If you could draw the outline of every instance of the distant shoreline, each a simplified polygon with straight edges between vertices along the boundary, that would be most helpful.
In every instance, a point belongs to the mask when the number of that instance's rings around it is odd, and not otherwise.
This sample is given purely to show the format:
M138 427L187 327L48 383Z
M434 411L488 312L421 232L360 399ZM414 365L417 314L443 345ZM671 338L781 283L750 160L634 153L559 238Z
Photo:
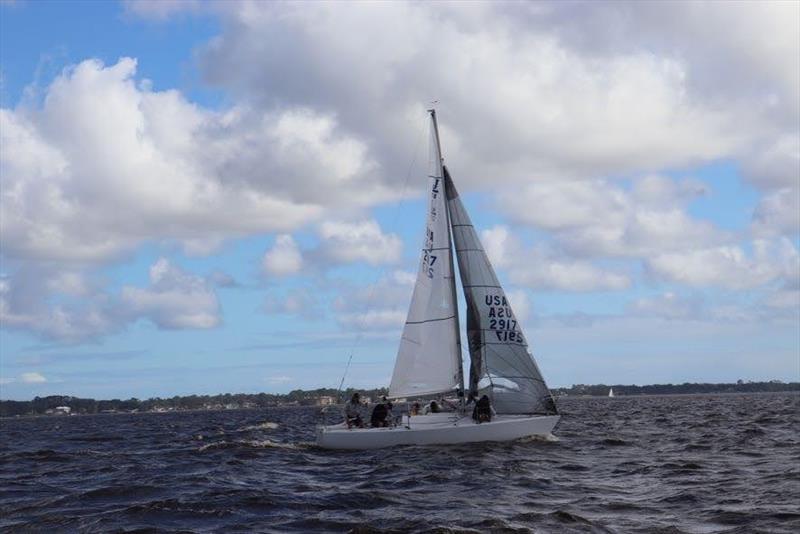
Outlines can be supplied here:
M579 395L562 397L558 400L580 401L597 400L608 400L609 402L622 401L639 398L672 397L721 396L762 395L800 395L800 390L781 390L777 391L727 392L701 393L646 394L610 397L602 395ZM185 409L168 411L123 411L88 413L71 413L70 416L94 416L98 415L109 416L138 415L164 415L178 413L189 413L231 411L262 410L279 408L284 409L306 409L321 406L315 405L294 405L288 404L262 407L212 408ZM55 414L40 414L33 413L17 415L1 415L0 419L15 419L49 417L59 417ZM344 403L340 403L332 406L342 407Z
M60 395L41 397L28 401L0 400L0 417L77 415L82 414L149 413L163 413L193 411L210 411L301 406L328 406L340 404L358 390L366 401L378 399L389 392L384 388L367 390L350 388L340 392L331 388L322 388L314 390L295 390L287 394L231 394L176 396L169 398L99 400ZM766 382L708 383L663 384L641 386L620 384L574 385L568 388L552 388L552 393L557 399L608 398L609 389L614 389L614 399L629 397L679 395L751 394L760 393L800 393L800 382L785 383L775 380Z

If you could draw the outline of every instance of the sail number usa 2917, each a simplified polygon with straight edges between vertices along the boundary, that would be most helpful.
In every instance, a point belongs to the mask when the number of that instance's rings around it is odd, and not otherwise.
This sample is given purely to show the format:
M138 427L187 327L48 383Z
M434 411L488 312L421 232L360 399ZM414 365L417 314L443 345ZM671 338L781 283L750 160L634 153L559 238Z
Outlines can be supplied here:
M487 307L486 316L488 323L488 329L492 331L494 339L499 342L504 342L524 344L525 342L522 332L517 329L518 324L505 296L503 295L493 295L487 294L484 298L484 302Z

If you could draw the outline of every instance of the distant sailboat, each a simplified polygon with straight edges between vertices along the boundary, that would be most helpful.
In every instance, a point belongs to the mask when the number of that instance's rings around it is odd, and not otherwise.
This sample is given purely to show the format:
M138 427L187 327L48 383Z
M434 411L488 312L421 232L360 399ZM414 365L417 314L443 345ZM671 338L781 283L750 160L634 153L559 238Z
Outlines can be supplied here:
M615 397L614 393L613 388L610 388L608 393L608 397Z
M464 387L453 253L454 247L466 303L466 329L471 363L468 390L471 397L488 396L497 415L489 422L477 424L463 408L457 412L406 417L403 425L386 428L349 428L344 424L318 427L317 442L320 447L339 449L364 449L406 444L440 444L511 440L523 437L549 435L560 418L553 398L528 348L527 342L442 159L435 111L431 109L431 165L429 171L429 207L419 270L397 356L388 395L393 399L437 395L464 391Z

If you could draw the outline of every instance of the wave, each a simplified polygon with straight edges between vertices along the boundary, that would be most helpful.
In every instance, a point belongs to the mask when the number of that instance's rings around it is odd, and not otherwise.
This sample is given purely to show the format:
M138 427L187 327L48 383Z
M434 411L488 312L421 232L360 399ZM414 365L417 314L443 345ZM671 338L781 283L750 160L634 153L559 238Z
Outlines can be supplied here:
M245 431L266 430L273 430L279 427L278 423L272 422L264 422L258 424L241 427L236 431Z
M229 441L225 440L206 444L198 448L198 452L204 452L210 450L216 450L236 448L246 448L255 449L272 448L298 450L310 448L310 444L305 442L295 443L280 442L267 439L268 440L237 440Z

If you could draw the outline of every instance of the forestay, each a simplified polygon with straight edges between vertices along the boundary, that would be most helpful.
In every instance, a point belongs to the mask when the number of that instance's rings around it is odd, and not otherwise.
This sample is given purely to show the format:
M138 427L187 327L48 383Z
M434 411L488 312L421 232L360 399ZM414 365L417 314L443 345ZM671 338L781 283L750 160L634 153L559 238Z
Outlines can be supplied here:
M434 114L432 114L429 174L429 207L424 241L418 273L407 318L400 343L389 391L391 398L406 397L447 392L461 386L461 361L451 241L440 150Z
M528 413L556 413L556 408L551 395L531 354L518 322L482 246L445 166L443 170L448 198L448 206L459 269L466 302L467 336L471 361L469 389L472 394L489 394L497 413L517 414Z

